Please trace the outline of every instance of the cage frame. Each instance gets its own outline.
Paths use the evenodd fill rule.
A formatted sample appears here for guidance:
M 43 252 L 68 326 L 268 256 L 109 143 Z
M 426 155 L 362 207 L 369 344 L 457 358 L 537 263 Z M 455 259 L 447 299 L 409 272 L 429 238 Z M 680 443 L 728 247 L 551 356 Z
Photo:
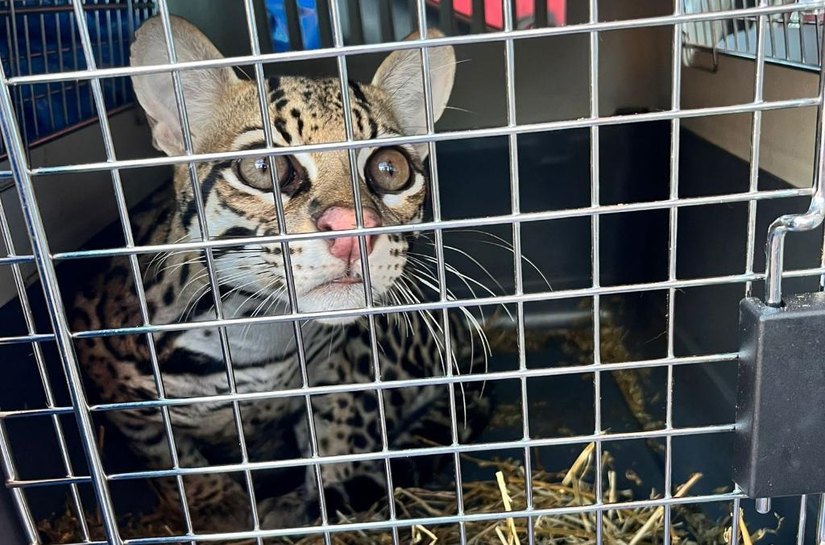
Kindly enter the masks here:
M 0 16 L 4 21 L 8 59 L 11 70 L 11 76 L 22 75 L 21 60 L 24 60 L 30 74 L 34 74 L 33 58 L 42 58 L 44 63 L 44 73 L 63 73 L 67 67 L 64 53 L 71 52 L 71 61 L 75 69 L 79 68 L 78 57 L 86 59 L 78 40 L 74 9 L 71 4 L 35 5 L 20 5 L 10 0 L 0 7 Z M 34 133 L 31 137 L 25 123 L 19 127 L 29 150 L 96 123 L 97 117 L 93 94 L 90 85 L 87 100 L 81 99 L 81 88 L 84 84 L 78 80 L 73 88 L 67 85 L 68 81 L 46 84 L 46 96 L 37 95 L 35 85 L 19 86 L 16 90 L 16 106 L 19 118 L 24 119 L 27 106 L 31 111 Z M 121 0 L 103 3 L 96 0 L 83 3 L 83 10 L 95 18 L 97 25 L 97 55 L 91 56 L 102 61 L 104 47 L 108 49 L 110 65 L 114 63 L 114 56 L 120 56 L 122 60 L 127 53 L 124 49 L 130 40 L 136 26 L 153 14 L 152 0 Z M 108 115 L 112 116 L 128 110 L 134 106 L 129 85 L 125 80 L 117 84 L 122 95 L 119 100 L 114 88 L 110 87 L 110 96 L 113 100 L 113 107 L 108 109 Z M 19 50 L 19 36 L 21 32 L 28 38 L 30 34 L 29 26 L 33 18 L 39 18 L 38 26 L 42 51 L 34 53 L 28 45 L 25 52 Z M 46 99 L 49 116 L 44 128 L 38 125 L 37 103 L 42 98 Z M 46 29 L 47 17 L 54 17 L 56 31 L 54 49 L 48 46 Z M 61 30 L 60 15 L 69 15 L 68 38 Z M 58 72 L 52 72 L 49 68 L 48 59 L 52 54 L 58 57 Z M 76 106 L 78 119 L 69 123 L 69 102 Z M 106 38 L 101 38 L 100 13 L 105 13 Z M 82 102 L 88 102 L 92 109 L 90 115 L 83 117 L 82 112 Z M 63 110 L 64 124 L 55 121 L 55 109 Z M 4 143 L 0 142 L 0 161 L 7 158 Z M 49 100 L 51 95 L 60 95 L 60 101 Z M 30 96 L 24 99 L 23 92 L 27 88 Z M 5 189 L 8 183 L 4 182 L 0 184 L 0 190 Z M 69 91 L 74 91 L 74 101 L 69 98 Z M 114 44 L 121 44 L 121 49 L 117 52 Z M 117 31 L 112 30 L 112 24 L 117 24 Z M 25 28 L 19 31 L 21 22 Z
M 730 501 L 736 514 L 744 497 L 740 491 L 683 498 L 672 495 L 672 438 L 732 432 L 734 424 L 674 427 L 672 417 L 673 371 L 677 365 L 736 361 L 736 352 L 678 357 L 674 350 L 674 300 L 679 288 L 742 283 L 746 294 L 767 275 L 754 270 L 757 202 L 764 199 L 816 196 L 812 188 L 759 191 L 759 145 L 763 112 L 779 109 L 818 107 L 818 166 L 825 165 L 820 136 L 825 122 L 825 78 L 821 72 L 818 96 L 769 101 L 763 97 L 768 17 L 789 11 L 788 5 L 772 6 L 763 0 L 753 8 L 694 14 L 684 13 L 681 0 L 675 0 L 672 15 L 615 21 L 598 21 L 598 0 L 589 0 L 589 21 L 564 27 L 515 30 L 511 0 L 504 0 L 504 30 L 475 35 L 428 38 L 424 23 L 420 39 L 371 45 L 344 46 L 338 2 L 330 2 L 333 47 L 312 51 L 260 54 L 252 0 L 243 0 L 253 54 L 210 61 L 176 63 L 166 0 L 158 0 L 171 62 L 151 67 L 96 68 L 81 3 L 72 4 L 89 69 L 49 74 L 7 77 L 0 66 L 0 124 L 11 167 L 0 175 L 14 178 L 32 245 L 32 254 L 16 254 L 12 244 L 0 264 L 12 267 L 24 310 L 28 305 L 19 266 L 36 264 L 49 307 L 54 333 L 37 333 L 29 321 L 26 335 L 0 336 L 0 344 L 32 343 L 40 367 L 39 342 L 57 343 L 73 404 L 0 412 L 0 453 L 10 488 L 30 542 L 38 543 L 37 531 L 22 492 L 28 487 L 58 485 L 93 484 L 110 544 L 188 543 L 197 539 L 261 539 L 290 535 L 323 534 L 328 544 L 333 533 L 356 530 L 390 529 L 396 544 L 400 542 L 398 530 L 420 524 L 458 524 L 464 535 L 466 522 L 573 513 L 595 513 L 598 521 L 596 541 L 603 542 L 601 516 L 617 505 L 598 501 L 593 505 L 534 510 L 528 477 L 526 510 L 467 514 L 460 509 L 455 515 L 398 520 L 392 511 L 389 521 L 333 524 L 323 506 L 320 527 L 260 530 L 250 474 L 256 469 L 314 466 L 322 495 L 320 465 L 344 461 L 384 460 L 388 490 L 392 490 L 391 458 L 438 453 L 453 456 L 459 505 L 462 496 L 460 454 L 485 450 L 523 449 L 526 475 L 530 475 L 531 447 L 596 443 L 596 496 L 602 497 L 601 451 L 605 443 L 633 439 L 664 439 L 666 443 L 665 493 L 663 498 L 622 502 L 622 508 L 664 507 L 665 528 L 670 528 L 671 510 L 676 505 Z M 432 219 L 421 224 L 365 228 L 356 189 L 357 228 L 331 233 L 283 234 L 226 241 L 210 239 L 200 191 L 194 191 L 203 241 L 137 247 L 131 237 L 119 173 L 123 169 L 176 164 L 186 164 L 195 189 L 199 183 L 193 166 L 198 162 L 267 154 L 274 174 L 274 156 L 302 152 L 347 150 L 352 167 L 356 151 L 363 147 L 409 143 L 427 144 L 430 149 L 430 183 L 438 196 L 436 142 L 482 136 L 508 137 L 511 213 L 463 220 L 443 220 L 436 200 Z M 223 394 L 182 399 L 165 398 L 156 354 L 152 351 L 153 371 L 160 390 L 158 400 L 90 405 L 82 387 L 81 368 L 71 344 L 77 339 L 126 334 L 144 335 L 151 342 L 153 333 L 215 327 L 220 329 L 228 377 L 232 376 L 225 330 L 231 325 L 291 322 L 300 337 L 299 320 L 323 317 L 368 316 L 374 367 L 378 368 L 374 318 L 381 313 L 418 310 L 440 311 L 447 330 L 447 309 L 475 305 L 516 304 L 519 368 L 513 371 L 407 380 L 349 385 L 309 386 L 303 348 L 298 349 L 303 381 L 302 387 L 274 392 Z M 224 318 L 218 309 L 217 320 L 158 325 L 149 323 L 143 286 L 136 281 L 144 325 L 74 333 L 69 326 L 54 267 L 64 260 L 127 255 L 136 271 L 138 254 L 182 249 L 203 250 L 209 257 L 214 249 L 253 243 L 280 243 L 286 250 L 290 242 L 356 235 L 365 256 L 364 236 L 430 230 L 436 234 L 440 298 L 438 302 L 387 306 L 372 301 L 367 258 L 362 262 L 367 308 L 343 311 L 299 312 L 255 318 Z M 354 141 L 351 119 L 345 115 L 347 141 L 273 148 L 270 126 L 265 123 L 266 148 L 243 152 L 193 153 L 180 82 L 181 70 L 223 66 L 254 65 L 259 94 L 263 98 L 263 64 L 328 57 L 336 59 L 342 91 L 347 89 L 347 56 L 392 51 L 400 49 L 421 50 L 427 111 L 427 134 Z M 238 406 L 244 400 L 304 396 L 312 428 L 311 396 L 328 393 L 385 390 L 428 384 L 446 384 L 451 390 L 464 382 L 505 380 L 519 378 L 522 394 L 523 437 L 517 440 L 461 445 L 456 441 L 457 417 L 454 400 L 450 409 L 454 445 L 390 451 L 383 417 L 382 452 L 320 457 L 315 443 L 312 457 L 266 462 L 248 462 Z M 755 17 L 758 29 L 754 99 L 748 103 L 688 110 L 681 108 L 682 33 L 674 30 L 672 43 L 671 108 L 666 111 L 604 117 L 599 110 L 599 33 L 613 30 L 667 27 L 741 17 Z M 572 217 L 591 217 L 591 248 L 598 248 L 601 215 L 668 209 L 669 219 L 668 280 L 615 286 L 599 285 L 599 251 L 592 252 L 592 286 L 585 288 L 524 293 L 520 247 L 522 223 Z M 90 419 L 94 414 L 128 408 L 159 408 L 163 413 L 173 459 L 175 451 L 168 411 L 172 405 L 232 401 L 243 454 L 241 463 L 182 469 L 175 459 L 172 469 L 107 474 L 103 468 Z M 107 483 L 149 477 L 175 477 L 182 493 L 185 474 L 240 471 L 246 476 L 254 520 L 254 530 L 220 534 L 195 534 L 187 515 L 188 533 L 174 537 L 121 539 Z M 108 160 L 96 163 L 30 168 L 11 93 L 18 86 L 77 79 L 91 84 Z M 427 48 L 489 42 L 504 43 L 507 99 L 507 124 L 501 127 L 435 132 Z M 520 124 L 516 116 L 514 46 L 519 39 L 586 33 L 589 37 L 589 118 Z M 182 156 L 123 160 L 114 155 L 100 79 L 161 72 L 172 72 L 186 146 Z M 38 176 L 79 174 L 94 171 L 110 172 L 127 246 L 97 250 L 51 252 L 32 183 Z M 679 129 L 683 118 L 744 113 L 752 115 L 749 190 L 735 195 L 679 198 Z M 590 206 L 546 212 L 520 212 L 517 137 L 522 134 L 586 127 L 590 132 Z M 670 197 L 660 201 L 603 206 L 599 199 L 599 128 L 654 120 L 671 122 Z M 678 279 L 676 265 L 678 213 L 682 207 L 748 202 L 748 241 L 744 273 L 694 279 Z M 507 225 L 513 226 L 515 293 L 450 301 L 444 289 L 445 264 L 442 231 L 453 227 Z M 593 300 L 593 364 L 529 370 L 524 347 L 524 303 L 582 297 Z M 660 358 L 606 364 L 600 360 L 600 299 L 606 295 L 662 290 L 668 293 L 667 355 Z M 3 424 L 7 419 L 46 415 L 56 421 L 60 415 L 76 416 L 91 474 L 74 476 L 67 460 L 65 479 L 18 479 Z M 539 439 L 530 436 L 526 399 L 528 378 L 594 373 L 594 433 L 562 438 Z M 604 371 L 667 367 L 667 410 L 664 429 L 608 434 L 601 425 L 601 376 Z M 783 277 L 825 276 L 825 252 L 818 268 L 781 272 Z M 807 496 L 800 499 L 799 544 L 805 537 Z M 818 520 L 820 541 L 825 539 L 825 495 Z M 274 192 L 279 225 L 286 225 L 280 194 Z M 426 0 L 415 0 L 418 21 L 426 20 Z M 286 266 L 292 309 L 296 302 L 291 267 Z M 6 214 L 0 207 L 0 232 L 10 233 Z M 217 287 L 216 270 L 207 256 L 210 284 Z M 801 9 L 825 10 L 825 0 L 819 0 Z M 738 543 L 739 526 L 732 523 L 730 543 Z M 664 531 L 663 544 L 671 545 L 670 531 Z M 84 526 L 85 543 L 105 543 L 91 540 Z M 216 306 L 221 309 L 219 291 L 215 288 Z M 78 495 L 74 509 L 84 512 Z M 349 92 L 341 93 L 346 106 Z

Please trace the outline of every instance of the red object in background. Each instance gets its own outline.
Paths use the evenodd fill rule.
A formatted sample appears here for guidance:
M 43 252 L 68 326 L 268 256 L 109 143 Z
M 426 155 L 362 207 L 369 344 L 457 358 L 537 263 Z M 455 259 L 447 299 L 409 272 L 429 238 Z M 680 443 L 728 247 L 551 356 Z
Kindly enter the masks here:
M 484 0 L 486 25 L 491 28 L 497 30 L 503 30 L 503 2 L 499 0 Z M 534 0 L 513 0 L 516 7 L 516 20 L 513 25 L 517 28 L 533 27 Z M 565 10 L 566 0 L 547 0 L 547 10 L 548 24 L 552 26 L 565 26 Z M 453 8 L 456 16 L 469 21 L 473 14 L 472 0 L 453 0 Z M 429 4 L 439 5 L 442 0 L 428 0 Z

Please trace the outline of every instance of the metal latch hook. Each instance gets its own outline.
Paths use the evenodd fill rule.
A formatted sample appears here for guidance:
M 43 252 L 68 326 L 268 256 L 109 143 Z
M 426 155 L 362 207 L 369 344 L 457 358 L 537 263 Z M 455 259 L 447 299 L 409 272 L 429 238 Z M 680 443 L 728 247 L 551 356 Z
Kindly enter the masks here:
M 823 112 L 825 105 L 825 63 L 821 63 L 820 70 L 819 95 L 819 107 L 818 112 L 813 187 L 813 193 L 808 211 L 802 214 L 783 215 L 772 223 L 769 228 L 766 249 L 766 265 L 765 290 L 766 304 L 773 307 L 782 307 L 782 281 L 784 250 L 784 239 L 787 232 L 809 231 L 817 228 L 825 218 L 825 195 L 822 190 L 825 183 L 825 116 Z M 821 290 L 825 285 L 821 279 L 820 284 Z M 823 35 L 823 46 L 825 49 L 825 35 Z
M 825 218 L 825 132 L 825 70 L 820 66 L 819 101 L 815 153 L 813 192 L 808 210 L 805 213 L 782 215 L 769 226 L 766 247 L 765 306 L 777 309 L 783 307 L 782 286 L 785 235 L 789 232 L 801 232 L 813 230 L 820 226 Z M 761 341 L 766 338 L 764 330 L 749 339 L 756 342 L 742 346 L 760 346 L 759 355 L 740 353 L 740 361 L 744 358 L 746 366 L 754 366 L 767 365 L 766 361 L 775 357 L 767 346 L 761 346 Z M 755 417 L 760 412 L 747 402 L 742 407 L 742 401 L 748 399 L 754 392 L 742 394 L 744 386 L 740 384 L 740 394 L 737 406 L 737 423 L 743 418 L 753 426 Z M 761 513 L 767 513 L 771 507 L 770 497 L 756 497 L 756 510 Z M 755 324 L 760 321 L 752 317 L 744 320 L 740 313 L 740 330 L 744 322 Z M 752 467 L 748 470 L 740 471 L 740 475 L 757 475 L 757 470 Z M 825 288 L 825 274 L 820 278 L 820 292 Z M 797 309 L 793 309 L 792 315 L 799 319 L 803 318 Z M 747 371 L 743 374 L 740 366 L 740 378 L 749 376 Z M 746 327 L 744 331 L 753 331 Z M 751 445 L 753 450 L 759 447 Z M 766 309 L 764 316 L 769 314 Z

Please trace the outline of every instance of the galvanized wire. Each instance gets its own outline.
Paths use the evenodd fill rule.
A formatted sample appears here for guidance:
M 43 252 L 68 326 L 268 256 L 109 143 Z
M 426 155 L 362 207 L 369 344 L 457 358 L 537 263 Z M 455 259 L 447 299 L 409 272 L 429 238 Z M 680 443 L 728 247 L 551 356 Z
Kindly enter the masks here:
M 458 524 L 465 542 L 467 523 L 523 516 L 529 520 L 528 543 L 536 542 L 532 523 L 540 516 L 585 513 L 596 514 L 596 543 L 603 543 L 603 512 L 617 507 L 604 501 L 602 454 L 605 442 L 665 439 L 664 497 L 621 503 L 622 508 L 664 507 L 664 545 L 671 545 L 672 506 L 727 501 L 734 507 L 730 543 L 738 543 L 740 492 L 679 498 L 673 494 L 673 438 L 732 434 L 734 423 L 678 428 L 673 421 L 674 371 L 683 365 L 735 365 L 738 355 L 730 352 L 691 356 L 675 355 L 676 291 L 686 288 L 742 284 L 747 292 L 766 276 L 754 270 L 756 212 L 758 201 L 818 196 L 813 188 L 759 191 L 759 143 L 763 111 L 822 106 L 823 96 L 764 101 L 766 42 L 777 48 L 773 17 L 787 18 L 787 12 L 825 8 L 825 0 L 804 5 L 770 5 L 764 0 L 757 7 L 723 11 L 712 1 L 702 13 L 686 13 L 680 0 L 676 0 L 672 15 L 617 21 L 599 21 L 596 0 L 590 0 L 588 22 L 562 27 L 514 30 L 513 0 L 504 0 L 504 31 L 433 39 L 427 36 L 425 0 L 414 2 L 421 38 L 362 45 L 364 29 L 355 28 L 356 45 L 345 45 L 338 2 L 329 4 L 332 48 L 262 55 L 255 25 L 253 0 L 244 0 L 252 55 L 221 59 L 177 63 L 166 1 L 159 2 L 170 62 L 150 67 L 98 68 L 81 4 L 74 5 L 78 34 L 88 68 L 53 73 L 7 76 L 0 71 L 0 123 L 13 166 L 0 176 L 15 175 L 33 245 L 32 255 L 9 254 L 0 258 L 0 266 L 12 266 L 21 302 L 26 300 L 20 265 L 37 264 L 44 285 L 55 333 L 37 334 L 26 305 L 26 335 L 0 335 L 0 346 L 34 342 L 36 363 L 43 368 L 40 343 L 57 342 L 71 388 L 72 406 L 56 406 L 45 377 L 46 407 L 0 411 L 0 454 L 6 466 L 7 480 L 32 542 L 35 530 L 24 492 L 32 488 L 69 485 L 74 494 L 74 509 L 83 512 L 76 486 L 94 484 L 110 543 L 140 545 L 222 539 L 254 539 L 322 533 L 328 544 L 336 532 L 390 529 L 394 543 L 400 543 L 399 530 L 419 524 Z M 265 148 L 237 152 L 195 153 L 180 80 L 188 69 L 253 65 L 263 120 L 268 116 L 263 64 L 335 57 L 344 110 L 345 141 L 274 148 L 271 126 L 264 122 Z M 277 189 L 274 157 L 288 153 L 347 151 L 357 228 L 335 232 L 288 233 L 282 199 L 275 190 L 275 214 L 280 229 L 275 236 L 212 240 L 196 171 L 197 162 L 269 155 L 273 188 Z M 375 317 L 388 312 L 440 311 L 447 355 L 451 353 L 448 311 L 457 307 L 515 305 L 518 346 L 517 370 L 458 375 L 448 363 L 445 376 L 384 382 L 380 376 Z M 354 139 L 350 108 L 347 55 L 420 48 L 427 124 L 426 134 L 363 140 Z M 55 85 L 65 99 L 65 82 L 76 79 L 89 85 L 106 151 L 106 161 L 32 168 L 28 161 L 9 93 L 36 84 Z M 507 123 L 496 128 L 435 131 L 428 47 L 502 42 L 504 51 Z M 691 109 L 681 109 L 681 62 L 684 43 L 680 25 L 698 25 L 726 20 L 757 20 L 755 98 L 747 103 Z M 587 33 L 589 40 L 589 115 L 581 119 L 519 124 L 516 105 L 515 45 L 519 40 Z M 632 115 L 602 116 L 599 106 L 599 36 L 604 31 L 672 26 L 670 107 L 666 110 Z M 89 173 L 110 172 L 126 243 L 123 247 L 50 252 L 31 185 L 38 177 Z M 183 156 L 117 159 L 106 115 L 104 83 L 108 78 L 171 72 L 185 144 Z M 356 155 L 360 148 L 403 144 L 427 144 L 433 201 L 433 218 L 420 224 L 364 228 Z M 752 114 L 749 189 L 742 193 L 686 198 L 679 197 L 680 133 L 683 119 L 743 113 Z M 579 128 L 590 130 L 590 203 L 585 207 L 524 213 L 521 209 L 518 144 L 519 135 Z M 441 212 L 436 143 L 489 136 L 505 136 L 508 142 L 510 214 L 446 221 Z M 602 205 L 600 199 L 600 132 L 602 127 L 668 120 L 671 129 L 670 184 L 667 198 L 655 201 Z M 58 293 L 54 267 L 65 260 L 128 256 L 136 284 L 142 319 L 140 326 L 71 332 Z M 120 170 L 175 164 L 187 164 L 203 240 L 137 247 L 132 239 Z M 363 309 L 299 312 L 287 245 L 294 242 L 343 236 L 358 236 L 366 303 Z M 749 204 L 745 273 L 680 280 L 677 274 L 678 221 L 681 208 L 740 202 Z M 149 344 L 158 399 L 90 405 L 85 399 L 72 343 L 82 338 L 142 334 Z M 224 317 L 212 251 L 249 244 L 282 244 L 290 308 L 286 314 L 247 318 Z M 430 230 L 434 233 L 439 301 L 382 307 L 373 300 L 365 236 Z M 590 217 L 592 283 L 589 287 L 524 293 L 521 230 L 524 223 Z M 151 324 L 139 271 L 137 256 L 171 250 L 204 251 L 217 319 L 169 324 Z M 601 216 L 667 209 L 670 218 L 667 280 L 610 286 L 601 286 Z M 455 300 L 447 294 L 443 232 L 452 228 L 509 225 L 513 235 L 513 293 Z M 237 392 L 226 336 L 228 326 L 292 323 L 298 345 L 302 381 L 298 387 L 269 392 Z M 525 348 L 525 303 L 584 298 L 592 299 L 592 364 L 534 369 L 527 368 Z M 605 364 L 601 359 L 601 303 L 604 296 L 653 291 L 667 292 L 667 351 L 665 357 Z M 136 409 L 161 409 L 173 462 L 171 469 L 104 474 L 90 425 L 93 414 Z M 310 385 L 300 326 L 302 319 L 367 317 L 374 380 L 363 384 Z M 218 327 L 229 386 L 228 393 L 180 399 L 166 396 L 153 343 L 153 334 Z M 186 535 L 121 540 L 108 494 L 108 483 L 160 477 L 177 478 L 187 524 Z M 192 468 L 178 465 L 168 413 L 171 407 L 230 401 L 241 448 L 241 462 Z M 239 407 L 241 402 L 302 397 L 306 406 L 310 441 L 308 457 L 262 462 L 249 462 Z M 531 451 L 542 447 L 579 445 L 596 442 L 595 504 L 537 510 L 532 501 Z M 314 395 L 373 392 L 379 401 L 381 451 L 325 456 L 318 448 L 311 400 Z M 592 373 L 594 401 L 593 433 L 551 438 L 532 437 L 529 424 L 528 387 L 530 379 Z M 603 429 L 602 376 L 605 371 L 667 368 L 665 421 L 659 429 L 617 433 Z M 451 445 L 393 449 L 388 436 L 383 394 L 390 390 L 436 384 L 448 387 L 450 395 Z M 460 455 L 479 452 L 503 452 L 515 448 L 524 454 L 526 505 L 522 511 L 466 514 L 463 505 Z M 454 390 L 470 383 L 512 380 L 520 380 L 522 437 L 515 440 L 460 444 Z M 392 460 L 429 454 L 453 457 L 458 513 L 421 519 L 398 519 L 393 500 Z M 314 470 L 320 496 L 321 524 L 312 528 L 261 530 L 251 474 L 256 471 L 297 467 Z M 217 534 L 195 534 L 187 509 L 183 476 L 243 472 L 254 522 L 252 531 Z M 327 464 L 380 461 L 384 463 L 389 520 L 340 524 L 332 522 L 326 510 L 322 469 Z M 17 476 L 3 424 L 6 420 L 39 417 L 53 419 L 67 476 L 27 480 Z M 60 415 L 76 415 L 91 468 L 88 475 L 73 474 L 58 423 Z M 818 268 L 778 272 L 779 277 L 825 277 L 825 260 Z M 808 499 L 802 497 L 797 532 L 798 545 L 804 542 Z M 384 38 L 393 40 L 391 22 L 384 20 Z M 825 533 L 821 507 L 818 534 Z M 291 27 L 296 25 L 294 9 L 290 13 Z M 84 525 L 84 540 L 91 542 Z
M 714 22 L 706 19 L 701 27 L 695 23 L 684 26 L 687 31 L 686 44 L 692 48 L 712 52 L 715 67 L 719 55 L 723 55 L 755 60 L 760 53 L 765 56 L 765 61 L 790 67 L 818 71 L 821 63 L 821 47 L 819 37 L 823 32 L 823 22 L 821 6 L 807 0 L 770 0 L 769 5 L 785 10 L 773 13 L 767 18 L 751 15 L 744 15 Z M 680 0 L 685 12 L 690 14 L 719 12 L 734 4 L 729 0 L 703 0 L 696 5 L 696 0 Z M 744 6 L 767 7 L 768 3 L 755 0 L 746 0 Z M 809 49 L 810 45 L 805 40 L 806 31 L 814 36 L 814 50 Z M 766 35 L 761 42 L 758 36 L 760 27 L 764 28 Z M 756 43 L 750 33 L 755 26 L 757 30 Z M 729 21 L 730 27 L 722 26 Z M 795 33 L 796 39 L 789 37 Z

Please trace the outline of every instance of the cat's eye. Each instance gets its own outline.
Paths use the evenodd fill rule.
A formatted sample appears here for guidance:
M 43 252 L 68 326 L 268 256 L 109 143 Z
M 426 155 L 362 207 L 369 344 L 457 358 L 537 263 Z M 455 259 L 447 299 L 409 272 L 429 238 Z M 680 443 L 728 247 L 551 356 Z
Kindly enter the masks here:
M 365 175 L 368 182 L 375 191 L 381 193 L 396 193 L 407 189 L 411 184 L 413 177 L 413 170 L 408 155 L 400 148 L 389 147 L 378 149 L 368 158 L 365 169 Z
M 263 191 L 272 191 L 272 180 L 269 170 L 271 161 L 266 157 L 248 157 L 236 160 L 235 165 L 236 173 L 243 182 L 256 189 Z M 282 192 L 289 194 L 297 184 L 299 175 L 292 159 L 286 156 L 275 156 L 273 159 L 276 170 L 278 185 Z

